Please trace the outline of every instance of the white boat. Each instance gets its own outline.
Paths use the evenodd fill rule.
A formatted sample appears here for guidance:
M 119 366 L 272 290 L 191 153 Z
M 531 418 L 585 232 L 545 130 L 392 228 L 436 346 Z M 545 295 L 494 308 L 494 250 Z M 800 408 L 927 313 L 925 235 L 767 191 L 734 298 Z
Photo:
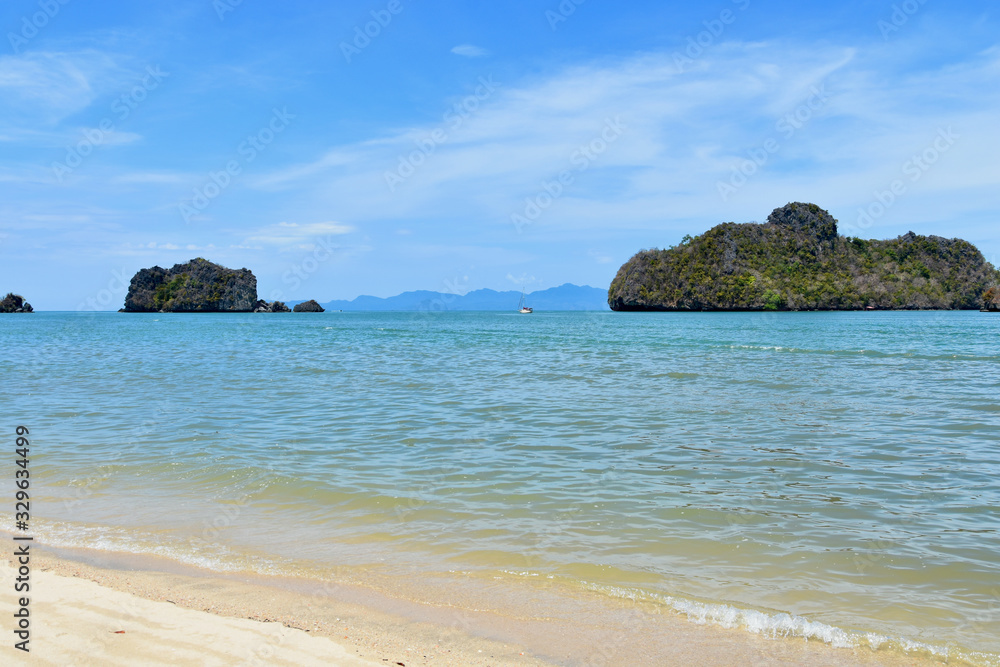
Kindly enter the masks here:
M 524 289 L 522 287 L 522 293 L 521 298 L 519 304 L 519 313 L 524 314 L 529 314 L 533 312 L 532 308 L 525 305 Z

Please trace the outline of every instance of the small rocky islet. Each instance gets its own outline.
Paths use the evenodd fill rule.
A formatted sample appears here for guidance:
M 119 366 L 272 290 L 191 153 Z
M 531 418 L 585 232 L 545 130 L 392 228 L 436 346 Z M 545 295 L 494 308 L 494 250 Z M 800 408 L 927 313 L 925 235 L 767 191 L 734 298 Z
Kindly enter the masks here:
M 189 313 L 234 312 L 273 313 L 292 311 L 285 303 L 278 301 L 268 302 L 257 297 L 257 278 L 246 268 L 230 269 L 202 258 L 196 258 L 182 264 L 176 264 L 169 269 L 156 266 L 139 270 L 131 280 L 124 306 L 119 312 L 140 313 L 162 312 Z
M 321 313 L 326 311 L 316 300 L 308 300 L 306 301 L 295 305 L 293 309 L 294 312 L 317 312 Z
M 33 313 L 33 307 L 20 295 L 9 293 L 0 301 L 0 313 Z
M 1000 311 L 1000 272 L 985 260 L 981 252 L 968 241 L 908 233 L 893 240 L 871 240 L 840 236 L 835 218 L 815 204 L 795 202 L 774 210 L 765 223 L 723 223 L 696 237 L 686 236 L 677 247 L 639 251 L 620 268 L 608 291 L 608 304 L 615 311 L 742 311 L 976 309 Z
M 264 300 L 257 300 L 254 305 L 253 312 L 258 313 L 292 312 L 291 310 L 284 302 L 276 300 L 272 302 L 268 302 Z

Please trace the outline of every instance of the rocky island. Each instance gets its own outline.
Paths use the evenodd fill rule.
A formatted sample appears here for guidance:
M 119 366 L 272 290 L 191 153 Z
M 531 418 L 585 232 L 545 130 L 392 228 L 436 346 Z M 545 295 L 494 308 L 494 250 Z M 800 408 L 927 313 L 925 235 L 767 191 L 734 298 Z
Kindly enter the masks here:
M 621 266 L 608 291 L 608 305 L 615 311 L 704 311 L 915 309 L 980 309 L 986 300 L 985 292 L 1000 282 L 1000 274 L 973 245 L 963 240 L 908 234 L 889 240 L 871 240 L 839 236 L 836 219 L 815 204 L 791 203 L 772 212 L 765 223 L 723 223 L 696 237 L 686 236 L 676 248 L 642 250 Z M 993 303 L 1000 298 L 998 289 Z
M 29 313 L 33 312 L 32 306 L 19 295 L 8 293 L 0 302 L 0 313 Z
M 252 312 L 257 304 L 256 277 L 248 269 L 232 270 L 201 258 L 197 258 L 183 264 L 175 264 L 171 269 L 164 269 L 158 266 L 141 270 L 132 278 L 122 312 Z
M 277 300 L 272 302 L 268 302 L 263 300 L 258 300 L 254 305 L 253 312 L 258 313 L 292 312 L 291 310 L 284 302 Z
M 309 300 L 295 305 L 293 309 L 294 312 L 325 312 L 325 310 L 316 300 Z

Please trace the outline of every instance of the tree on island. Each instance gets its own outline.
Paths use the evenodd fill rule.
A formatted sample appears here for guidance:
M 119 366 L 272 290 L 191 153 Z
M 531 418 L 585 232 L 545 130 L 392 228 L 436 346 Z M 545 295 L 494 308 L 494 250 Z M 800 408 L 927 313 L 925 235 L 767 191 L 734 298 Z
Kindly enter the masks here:
M 672 248 L 640 251 L 620 268 L 608 291 L 608 305 L 616 311 L 789 310 L 936 309 L 979 309 L 986 289 L 1000 282 L 1000 274 L 975 246 L 963 240 L 909 233 L 892 240 L 872 240 L 839 236 L 835 218 L 815 204 L 791 203 L 772 212 L 766 223 L 723 223 Z
M 29 313 L 33 312 L 32 306 L 24 300 L 22 296 L 11 293 L 8 293 L 0 302 L 0 313 Z
M 982 309 L 991 312 L 1000 312 L 1000 286 L 995 286 L 988 289 L 983 296 L 983 300 Z
M 201 258 L 195 258 L 184 264 L 177 264 L 168 270 L 157 266 L 137 272 L 131 281 L 123 312 L 252 312 L 257 301 L 256 278 L 248 269 L 233 270 Z

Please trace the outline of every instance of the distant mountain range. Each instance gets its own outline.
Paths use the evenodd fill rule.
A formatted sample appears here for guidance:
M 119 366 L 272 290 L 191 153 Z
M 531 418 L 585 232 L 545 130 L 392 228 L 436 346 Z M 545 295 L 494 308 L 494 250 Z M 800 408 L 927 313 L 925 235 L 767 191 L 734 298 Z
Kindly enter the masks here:
M 320 303 L 326 310 L 361 311 L 513 311 L 517 310 L 521 295 L 520 291 L 497 291 L 489 289 L 478 289 L 463 295 L 449 294 L 424 290 L 405 292 L 399 295 L 385 298 L 363 295 L 351 300 L 337 300 Z M 533 292 L 525 296 L 526 304 L 537 311 L 578 311 L 609 310 L 606 289 L 575 285 L 567 283 L 557 287 Z M 288 306 L 296 305 L 300 301 L 287 301 Z

